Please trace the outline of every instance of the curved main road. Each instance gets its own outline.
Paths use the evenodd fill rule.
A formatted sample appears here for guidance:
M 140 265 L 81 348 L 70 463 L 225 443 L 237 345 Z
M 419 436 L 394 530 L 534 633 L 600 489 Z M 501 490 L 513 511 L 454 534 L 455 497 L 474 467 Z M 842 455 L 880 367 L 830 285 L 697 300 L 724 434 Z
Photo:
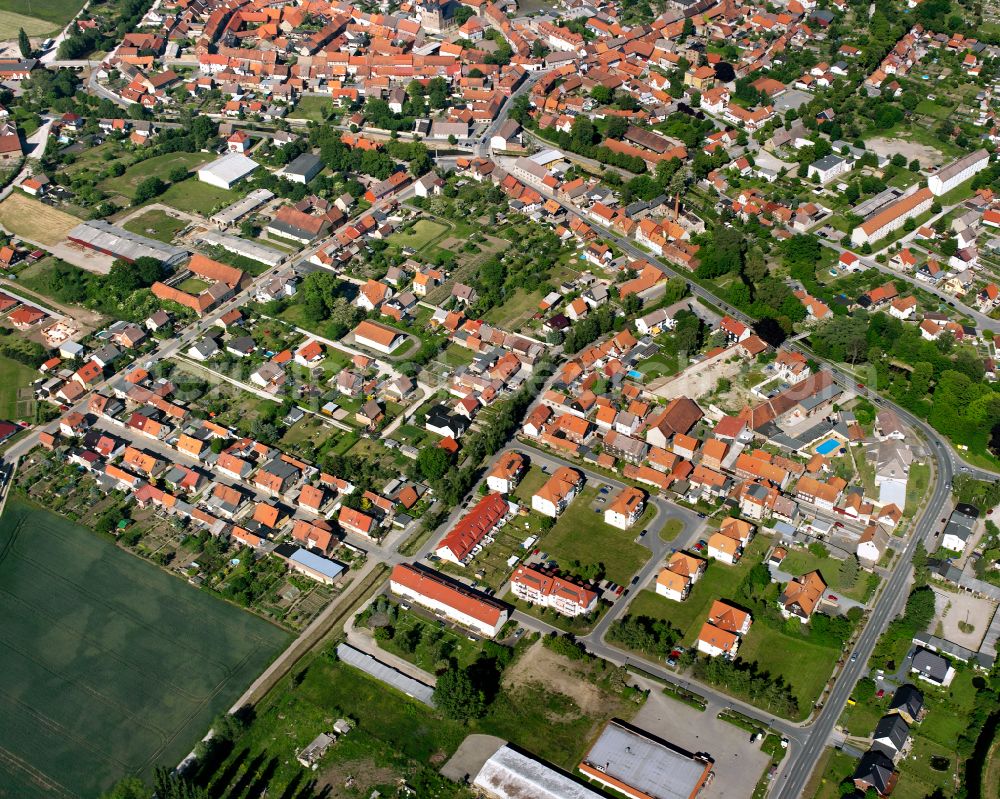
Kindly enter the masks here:
M 880 407 L 893 409 L 905 423 L 922 435 L 935 462 L 935 484 L 923 512 L 915 522 L 908 542 L 869 614 L 855 642 L 851 658 L 846 662 L 820 712 L 810 723 L 800 726 L 784 722 L 775 722 L 772 726 L 790 738 L 789 754 L 782 766 L 774 792 L 778 799 L 797 799 L 802 793 L 825 747 L 857 680 L 866 672 L 868 660 L 879 637 L 904 605 L 910 578 L 912 556 L 918 543 L 926 540 L 950 497 L 952 479 L 959 469 L 979 477 L 995 479 L 994 473 L 967 465 L 942 437 L 927 424 L 893 403 L 865 389 L 863 393 L 871 397 Z M 567 213 L 585 221 L 632 258 L 652 263 L 665 273 L 685 279 L 694 295 L 749 325 L 755 324 L 755 320 L 692 280 L 691 276 L 638 247 L 631 241 L 605 228 L 543 188 L 535 186 L 543 194 L 559 203 Z M 595 653 L 613 660 L 622 658 L 620 653 L 592 635 L 588 645 Z M 856 390 L 854 379 L 831 364 L 826 364 L 837 383 L 846 389 Z M 815 359 L 815 355 L 789 342 L 794 348 Z M 675 675 L 664 675 L 661 668 L 656 672 L 678 683 Z M 759 718 L 764 715 L 758 710 L 747 714 Z M 996 320 L 989 320 L 985 327 L 997 326 Z

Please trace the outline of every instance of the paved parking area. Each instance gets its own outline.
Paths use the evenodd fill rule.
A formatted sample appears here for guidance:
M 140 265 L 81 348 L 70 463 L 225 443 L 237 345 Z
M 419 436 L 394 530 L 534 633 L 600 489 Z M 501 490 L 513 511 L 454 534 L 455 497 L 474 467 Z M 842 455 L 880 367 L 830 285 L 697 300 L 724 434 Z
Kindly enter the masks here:
M 665 695 L 656 683 L 648 683 L 651 691 L 648 699 L 632 722 L 636 726 L 693 753 L 704 752 L 713 759 L 715 776 L 711 784 L 699 795 L 705 799 L 745 799 L 771 760 L 760 749 L 760 743 L 750 744 L 749 733 L 727 722 L 715 718 L 712 708 L 703 713 Z
M 777 112 L 782 114 L 787 110 L 791 108 L 797 109 L 812 99 L 812 95 L 797 89 L 790 89 L 774 99 L 774 107 Z

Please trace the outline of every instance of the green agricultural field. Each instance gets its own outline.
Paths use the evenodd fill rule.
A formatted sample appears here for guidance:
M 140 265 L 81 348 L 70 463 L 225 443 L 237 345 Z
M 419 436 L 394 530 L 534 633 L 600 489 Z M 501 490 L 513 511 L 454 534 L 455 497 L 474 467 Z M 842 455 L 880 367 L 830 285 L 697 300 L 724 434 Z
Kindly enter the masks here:
M 49 28 L 65 26 L 76 14 L 84 4 L 84 0 L 0 0 L 0 10 L 43 20 L 55 24 Z
M 124 196 L 131 200 L 135 194 L 135 190 L 142 181 L 150 177 L 159 177 L 166 182 L 171 171 L 178 166 L 184 166 L 190 169 L 206 163 L 210 158 L 210 154 L 200 153 L 173 152 L 153 157 L 140 162 L 127 169 L 122 175 L 105 179 L 98 185 L 102 190 Z M 185 188 L 189 187 L 185 181 Z
M 291 639 L 283 631 L 135 558 L 88 530 L 41 509 L 16 500 L 9 502 L 0 523 L 0 655 L 5 668 L 0 697 L 0 785 L 19 799 L 72 795 L 95 796 L 126 773 L 149 776 L 156 765 L 174 766 L 192 749 L 216 715 L 228 709 L 244 689 Z
M 31 419 L 33 415 L 34 403 L 30 386 L 31 382 L 40 376 L 36 370 L 10 358 L 0 356 L 0 418 L 8 420 L 21 419 Z M 23 399 L 19 398 L 23 394 Z
M 24 29 L 30 37 L 40 37 L 53 34 L 68 23 L 84 4 L 84 0 L 0 0 L 0 40 L 15 40 L 20 29 Z
M 545 534 L 540 545 L 562 566 L 576 559 L 582 564 L 604 563 L 607 578 L 622 585 L 626 585 L 649 557 L 649 551 L 633 541 L 643 527 L 641 518 L 633 530 L 621 530 L 605 523 L 603 513 L 606 504 L 597 506 L 601 513 L 591 510 L 591 504 L 599 494 L 594 488 L 585 488 L 573 501 L 569 507 L 559 518 L 551 531 Z M 607 494 L 609 504 L 613 493 Z
M 147 236 L 166 243 L 170 243 L 176 234 L 189 224 L 184 220 L 177 219 L 160 210 L 155 209 L 146 212 L 122 225 L 125 229 L 137 234 Z
M 179 210 L 210 216 L 216 209 L 224 207 L 236 201 L 240 197 L 237 192 L 216 187 L 193 179 L 189 179 L 180 184 L 172 184 L 156 201 L 170 206 Z M 266 267 L 261 264 L 260 268 L 263 272 Z
M 51 22 L 38 18 L 24 15 L 5 10 L 0 10 L 0 41 L 16 40 L 20 29 L 24 29 L 27 34 L 32 37 L 41 37 L 53 32 L 57 27 Z M 27 5 L 24 1 L 17 5 Z M 9 5 L 9 3 L 0 3 L 0 5 Z

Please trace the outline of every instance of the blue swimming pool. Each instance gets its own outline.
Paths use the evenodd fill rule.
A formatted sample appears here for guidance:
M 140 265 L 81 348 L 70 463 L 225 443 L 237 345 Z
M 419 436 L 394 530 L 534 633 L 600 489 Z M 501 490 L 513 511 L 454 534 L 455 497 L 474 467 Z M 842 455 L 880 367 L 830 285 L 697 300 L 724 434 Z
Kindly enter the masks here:
M 627 376 L 633 379 L 640 379 L 643 377 L 643 373 L 634 369 L 627 372 Z
M 825 456 L 829 454 L 841 446 L 839 441 L 831 437 L 816 447 L 816 452 Z

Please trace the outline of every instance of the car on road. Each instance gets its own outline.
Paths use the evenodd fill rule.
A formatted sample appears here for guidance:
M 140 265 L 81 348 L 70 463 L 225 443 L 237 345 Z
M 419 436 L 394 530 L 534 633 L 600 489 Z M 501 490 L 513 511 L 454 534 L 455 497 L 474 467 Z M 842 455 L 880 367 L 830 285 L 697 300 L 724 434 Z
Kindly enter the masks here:
M 640 532 L 639 537 L 640 538 L 644 537 L 647 534 L 648 530 L 646 529 L 644 529 Z
M 630 585 L 636 585 L 639 581 L 639 576 L 637 575 L 632 578 Z
M 698 511 L 697 516 L 698 518 L 703 519 L 707 518 L 705 513 L 699 512 Z
M 850 662 L 856 662 L 858 657 L 858 655 L 856 652 L 852 654 L 850 658 Z

